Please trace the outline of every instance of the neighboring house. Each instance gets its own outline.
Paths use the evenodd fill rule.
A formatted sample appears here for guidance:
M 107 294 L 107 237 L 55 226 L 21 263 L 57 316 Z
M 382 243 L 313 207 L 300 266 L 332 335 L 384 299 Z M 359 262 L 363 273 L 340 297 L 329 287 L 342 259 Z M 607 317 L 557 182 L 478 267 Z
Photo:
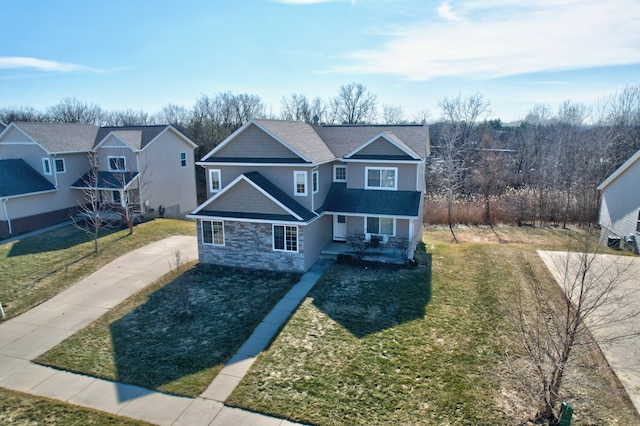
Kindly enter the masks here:
M 618 238 L 629 243 L 630 247 L 638 254 L 638 240 L 640 236 L 640 192 L 638 188 L 640 184 L 640 149 L 619 168 L 597 187 L 602 193 L 599 223 L 601 227 L 601 244 L 616 243 Z
M 311 267 L 327 244 L 352 238 L 380 240 L 386 247 L 405 248 L 408 258 L 421 238 L 425 177 L 424 161 L 429 150 L 428 126 L 424 125 L 352 125 L 330 126 L 275 120 L 252 120 L 236 131 L 197 163 L 206 169 L 208 200 L 199 206 L 189 217 L 196 219 L 200 261 L 206 263 L 291 271 L 305 271 Z
M 194 159 L 193 154 L 196 145 L 171 126 L 100 127 L 86 124 L 54 123 L 10 123 L 0 134 L 0 239 L 38 229 L 68 220 L 79 211 L 79 206 L 86 203 L 86 187 L 97 186 L 103 207 L 126 205 L 125 200 L 144 216 L 155 216 L 182 217 L 196 206 Z M 98 179 L 90 179 L 92 169 L 97 171 Z

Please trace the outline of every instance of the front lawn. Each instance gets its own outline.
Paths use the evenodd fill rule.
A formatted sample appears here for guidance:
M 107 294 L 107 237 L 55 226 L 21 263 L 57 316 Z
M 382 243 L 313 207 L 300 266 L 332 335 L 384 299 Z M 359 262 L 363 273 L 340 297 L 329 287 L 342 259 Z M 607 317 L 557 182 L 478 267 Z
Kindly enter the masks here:
M 128 230 L 115 231 L 106 229 L 99 240 L 99 253 L 93 253 L 93 243 L 87 234 L 71 225 L 51 231 L 0 245 L 0 299 L 7 317 L 16 316 L 52 297 L 84 277 L 127 252 L 173 235 L 195 235 L 195 222 L 169 219 L 156 219 L 134 227 L 133 235 L 128 235 Z
M 0 388 L 0 424 L 5 425 L 94 425 L 105 426 L 109 425 L 120 426 L 150 426 L 149 423 L 70 404 L 65 403 L 46 398 Z
M 227 404 L 307 423 L 322 425 L 367 424 L 447 424 L 474 425 L 519 424 L 531 413 L 518 376 L 511 374 L 506 365 L 505 352 L 518 350 L 518 340 L 503 308 L 503 302 L 513 294 L 525 272 L 549 283 L 550 297 L 557 297 L 551 278 L 535 251 L 539 248 L 564 249 L 568 240 L 578 239 L 582 232 L 575 230 L 504 228 L 462 228 L 457 231 L 460 244 L 452 244 L 447 228 L 433 228 L 424 234 L 428 253 L 418 253 L 418 267 L 410 270 L 336 263 L 321 279 L 267 351 L 262 353 L 247 375 L 228 399 Z M 590 368 L 589 362 L 607 366 L 602 359 L 582 360 L 572 367 L 572 375 L 579 378 L 578 383 L 568 381 L 563 395 L 575 406 L 574 424 L 637 424 L 638 418 L 629 402 L 619 391 L 614 377 L 606 369 Z
M 196 397 L 205 390 L 222 367 L 244 342 L 270 310 L 299 279 L 301 275 L 206 266 L 191 265 L 180 275 L 170 274 L 124 302 L 93 323 L 38 358 L 36 362 L 71 371 L 137 385 L 169 393 Z M 191 317 L 183 315 L 181 308 L 182 284 L 188 285 Z

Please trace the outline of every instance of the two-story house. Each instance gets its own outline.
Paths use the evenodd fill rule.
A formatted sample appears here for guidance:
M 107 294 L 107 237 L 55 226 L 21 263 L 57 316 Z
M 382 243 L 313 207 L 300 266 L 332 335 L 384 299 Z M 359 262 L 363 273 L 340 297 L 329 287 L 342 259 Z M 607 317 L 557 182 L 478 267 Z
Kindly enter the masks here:
M 182 217 L 197 205 L 195 189 L 194 152 L 195 144 L 171 126 L 100 127 L 88 124 L 52 123 L 28 123 L 19 122 L 9 124 L 0 134 L 0 238 L 5 238 L 69 220 L 85 202 L 87 186 L 95 186 L 99 189 L 103 205 L 124 205 L 125 200 L 146 216 L 156 216 L 161 213 L 168 217 Z M 98 182 L 92 182 L 87 173 L 93 169 L 98 171 Z
M 389 247 L 405 245 L 411 258 L 416 244 L 421 238 L 425 177 L 424 161 L 429 150 L 428 126 L 424 125 L 313 125 L 300 122 L 273 120 L 251 120 L 196 163 L 206 168 L 208 199 L 188 216 L 197 220 L 200 262 L 206 263 L 291 271 L 305 271 L 312 266 L 325 246 L 333 241 L 344 241 L 355 235 L 367 240 L 373 236 Z

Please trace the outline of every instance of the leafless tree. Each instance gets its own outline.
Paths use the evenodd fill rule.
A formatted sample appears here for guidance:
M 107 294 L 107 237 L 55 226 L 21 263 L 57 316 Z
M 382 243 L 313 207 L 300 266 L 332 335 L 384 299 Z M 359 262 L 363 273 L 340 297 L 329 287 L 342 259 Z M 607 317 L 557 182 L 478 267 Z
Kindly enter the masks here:
M 309 101 L 305 95 L 293 93 L 289 98 L 283 96 L 281 103 L 281 113 L 282 119 L 286 120 L 301 121 L 311 123 L 313 117 L 311 113 L 311 106 Z
M 148 113 L 142 110 L 136 111 L 129 108 L 122 110 L 116 110 L 108 112 L 105 117 L 105 124 L 111 126 L 142 126 L 151 124 L 152 120 Z
M 153 121 L 157 124 L 168 124 L 185 134 L 187 133 L 187 129 L 192 117 L 192 111 L 185 106 L 169 103 L 159 112 L 156 115 Z
M 534 420 L 552 423 L 556 420 L 556 410 L 561 400 L 562 386 L 569 377 L 567 368 L 573 357 L 586 355 L 602 346 L 640 335 L 637 318 L 640 313 L 640 308 L 632 303 L 631 292 L 638 292 L 625 283 L 629 276 L 630 262 L 619 261 L 609 262 L 598 255 L 597 236 L 588 232 L 577 248 L 573 246 L 567 254 L 557 253 L 551 267 L 560 290 L 559 295 L 553 295 L 557 287 L 550 288 L 536 278 L 534 274 L 527 274 L 530 278 L 522 286 L 518 294 L 509 295 L 509 299 L 504 301 L 521 341 L 522 351 L 518 354 L 509 354 L 510 364 L 518 367 L 518 376 L 522 379 L 536 410 Z
M 448 225 L 454 242 L 458 242 L 453 227 L 453 202 L 465 184 L 465 180 L 468 175 L 469 155 L 479 142 L 478 129 L 478 122 L 489 113 L 489 102 L 484 100 L 483 95 L 476 94 L 464 99 L 461 94 L 454 98 L 447 97 L 439 102 L 442 115 L 438 136 L 438 144 L 437 149 L 439 161 L 432 163 L 436 166 L 431 168 L 432 176 L 436 177 L 435 181 L 439 191 L 446 196 Z
M 74 97 L 72 98 L 67 97 L 62 99 L 59 103 L 47 109 L 47 114 L 50 120 L 54 122 L 69 123 L 100 124 L 103 116 L 103 112 L 99 105 L 82 102 Z
M 32 107 L 26 106 L 22 106 L 20 107 L 8 107 L 0 109 L 0 122 L 7 124 L 14 122 L 35 122 L 48 121 L 46 116 L 45 116 L 39 111 Z
M 421 125 L 427 124 L 428 120 L 431 115 L 431 114 L 428 109 L 423 109 L 419 111 L 414 115 L 413 122 L 417 124 L 423 124 Z
M 88 156 L 90 166 L 88 171 L 81 180 L 82 186 L 81 190 L 83 195 L 79 204 L 77 219 L 72 217 L 74 226 L 83 231 L 92 238 L 94 248 L 94 252 L 98 252 L 99 232 L 102 223 L 105 219 L 101 214 L 101 190 L 99 187 L 99 169 L 96 156 L 91 152 Z
M 340 87 L 338 95 L 331 99 L 330 104 L 331 111 L 335 120 L 339 123 L 354 124 L 373 122 L 377 114 L 377 96 L 371 92 L 363 84 L 355 83 L 344 84 Z
M 402 124 L 407 122 L 404 116 L 404 110 L 401 106 L 384 104 L 383 107 L 383 112 L 382 116 L 383 120 L 383 124 Z

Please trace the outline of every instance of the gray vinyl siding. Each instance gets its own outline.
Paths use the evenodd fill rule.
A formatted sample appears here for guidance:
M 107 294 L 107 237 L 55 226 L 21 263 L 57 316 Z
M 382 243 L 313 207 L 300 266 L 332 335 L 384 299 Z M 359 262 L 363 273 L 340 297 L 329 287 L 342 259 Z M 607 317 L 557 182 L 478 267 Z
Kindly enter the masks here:
M 254 125 L 251 125 L 214 155 L 217 157 L 261 158 L 299 158 L 296 154 L 279 142 Z
M 304 252 L 305 266 L 305 270 L 307 270 L 313 265 L 320 255 L 325 246 L 331 242 L 333 237 L 332 220 L 332 215 L 326 215 L 317 219 L 305 227 L 301 227 L 298 229 L 304 229 L 305 240 Z
M 391 143 L 386 139 L 381 137 L 374 141 L 366 147 L 362 149 L 357 152 L 358 155 L 408 155 L 403 151 L 396 146 Z
M 637 161 L 605 187 L 602 193 L 602 199 L 600 215 L 600 224 L 602 227 L 602 236 L 605 241 L 609 234 L 621 237 L 635 235 L 637 239 L 640 235 L 636 230 L 638 215 L 640 208 L 640 194 L 637 188 L 640 177 L 640 161 Z
M 280 207 L 271 200 L 261 193 L 249 183 L 245 181 L 241 181 L 227 191 L 211 203 L 207 205 L 206 210 L 230 212 L 261 213 L 267 214 L 290 215 L 286 210 Z
M 355 162 L 349 162 L 347 168 L 347 188 L 352 189 L 365 189 L 365 173 L 366 167 L 398 167 L 397 186 L 397 190 L 402 191 L 416 191 L 417 164 L 379 163 L 370 162 L 365 163 Z
M 96 152 L 97 164 L 99 171 L 109 171 L 109 157 L 125 157 L 125 165 L 126 171 L 134 172 L 138 171 L 138 167 L 135 154 L 131 148 L 123 144 L 113 136 L 112 136 L 101 145 Z
M 53 175 L 44 175 L 42 158 L 52 158 L 38 145 L 32 142 L 16 143 L 12 142 L 21 142 L 26 137 L 15 129 L 13 129 L 5 136 L 0 144 L 0 159 L 22 159 L 30 166 L 51 182 L 55 184 Z M 51 168 L 53 171 L 53 162 L 51 162 Z
M 309 210 L 312 210 L 312 167 L 282 167 L 256 166 L 252 165 L 246 166 L 220 166 L 208 165 L 206 173 L 208 198 L 215 194 L 210 192 L 209 169 L 216 169 L 221 171 L 221 189 L 223 189 L 241 175 L 250 172 L 258 172 L 267 179 L 290 196 L 297 202 Z M 296 196 L 294 193 L 294 171 L 307 171 L 307 196 Z
M 149 208 L 156 210 L 161 204 L 165 209 L 167 215 L 181 217 L 189 213 L 197 207 L 194 160 L 194 151 L 193 146 L 187 143 L 181 138 L 171 131 L 166 131 L 139 153 L 142 204 L 149 200 Z M 186 153 L 187 167 L 181 167 L 180 156 L 181 151 Z

